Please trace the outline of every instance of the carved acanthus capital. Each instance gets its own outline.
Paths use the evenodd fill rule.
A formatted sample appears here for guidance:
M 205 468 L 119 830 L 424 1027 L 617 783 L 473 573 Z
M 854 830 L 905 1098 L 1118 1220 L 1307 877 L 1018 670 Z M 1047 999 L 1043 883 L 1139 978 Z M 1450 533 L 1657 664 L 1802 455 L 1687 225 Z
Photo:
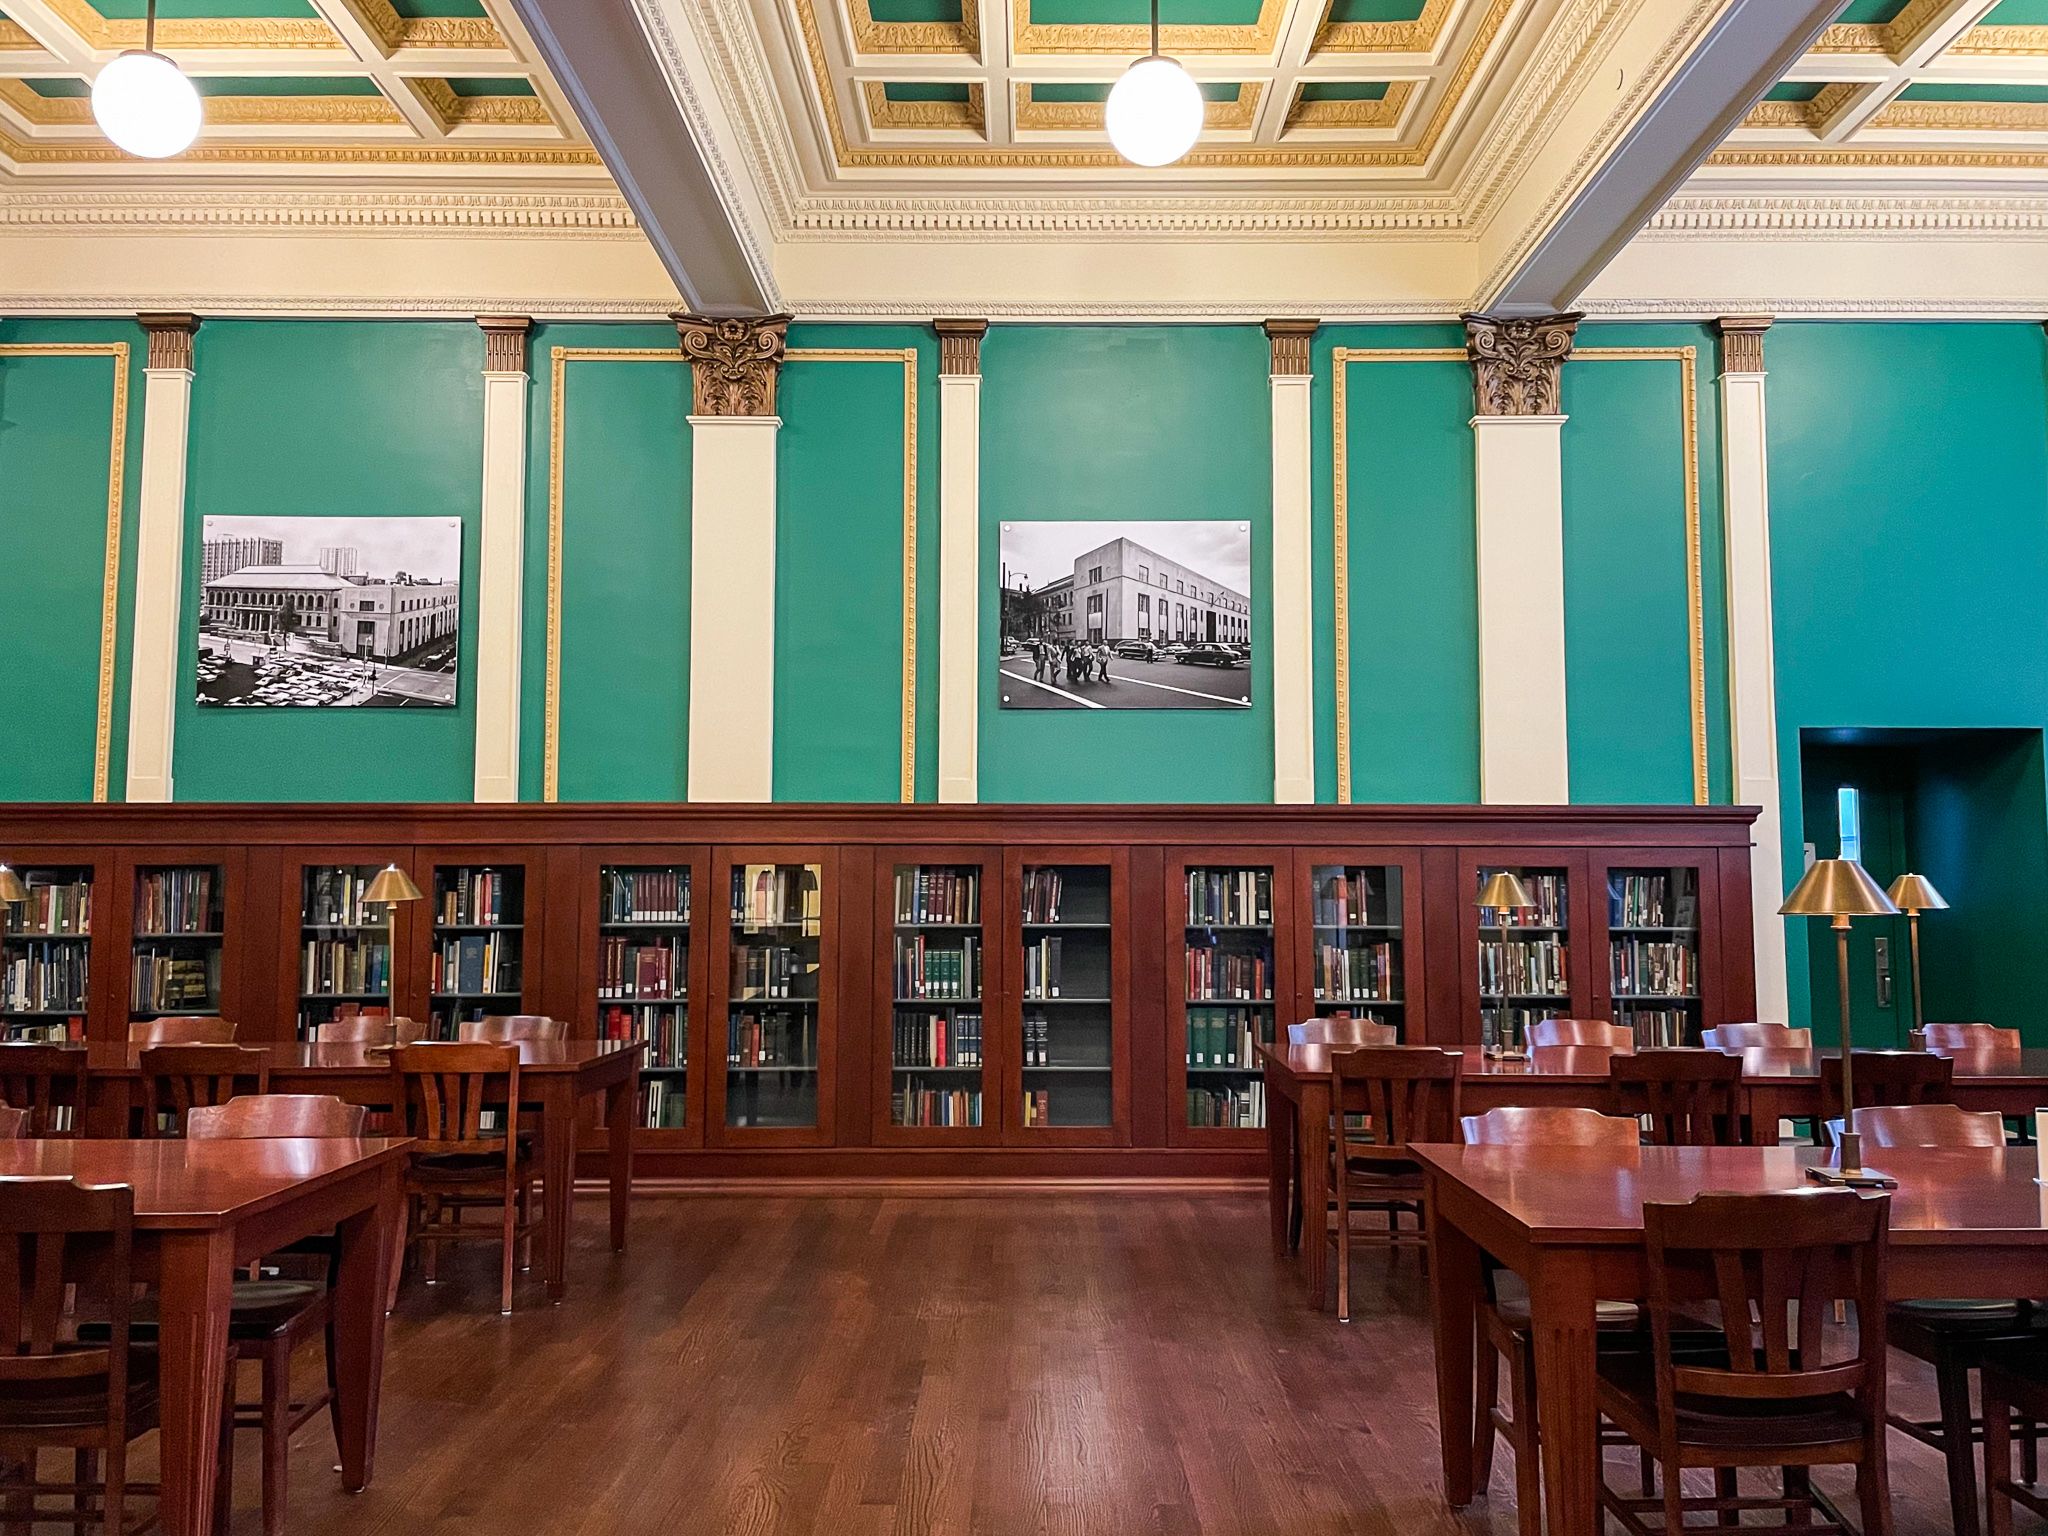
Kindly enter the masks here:
M 1560 376 L 1562 363 L 1572 350 L 1579 312 L 1547 316 L 1502 318 L 1465 314 L 1468 356 L 1474 371 L 1476 414 L 1483 416 L 1549 416 L 1561 414 Z
M 528 372 L 528 339 L 533 323 L 529 316 L 479 316 L 477 322 L 485 337 L 486 349 L 484 372 L 502 374 Z
M 681 313 L 671 316 L 676 323 L 683 353 L 693 370 L 693 415 L 729 417 L 773 416 L 776 411 L 776 382 L 785 354 L 789 315 L 712 318 Z
M 1774 322 L 1771 316 L 1731 316 L 1720 318 L 1716 323 L 1721 339 L 1721 360 L 1723 374 L 1760 374 L 1764 372 L 1764 334 Z
M 975 376 L 980 374 L 979 349 L 990 323 L 985 319 L 970 318 L 937 318 L 932 323 L 940 342 L 940 362 L 939 371 L 941 376 Z
M 197 316 L 189 313 L 141 313 L 136 317 L 147 336 L 147 369 L 175 369 L 190 372 L 193 368 L 195 334 L 200 322 Z
M 1270 374 L 1277 376 L 1298 376 L 1311 374 L 1310 347 L 1313 336 L 1321 322 L 1311 318 L 1277 318 L 1264 321 L 1263 328 L 1270 345 Z

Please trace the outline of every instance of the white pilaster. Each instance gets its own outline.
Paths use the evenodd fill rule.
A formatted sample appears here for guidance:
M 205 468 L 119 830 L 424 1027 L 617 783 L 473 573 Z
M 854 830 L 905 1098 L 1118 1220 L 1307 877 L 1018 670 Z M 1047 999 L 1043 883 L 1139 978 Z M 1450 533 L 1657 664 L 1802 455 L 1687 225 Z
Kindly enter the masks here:
M 941 341 L 939 390 L 940 436 L 938 730 L 938 800 L 970 804 L 978 799 L 979 627 L 979 469 L 981 382 L 978 350 L 988 322 L 974 319 L 942 319 L 934 322 Z
M 688 794 L 691 801 L 756 802 L 772 799 L 775 665 L 777 416 L 692 416 L 688 419 L 692 432 L 692 540 Z M 831 742 L 818 742 L 817 750 L 831 751 Z
M 185 315 L 141 315 L 149 339 L 143 412 L 125 799 L 132 802 L 169 802 L 174 792 L 175 691 L 178 673 L 183 586 L 182 566 L 195 318 Z
M 1561 804 L 1569 802 L 1564 626 L 1561 432 L 1566 416 L 1558 415 L 1480 415 L 1472 418 L 1475 440 L 1482 801 L 1491 804 Z
M 1785 895 L 1774 677 L 1765 379 L 1762 338 L 1767 319 L 1723 320 L 1724 369 L 1720 377 L 1729 628 L 1731 716 L 1735 799 L 1761 808 L 1753 827 L 1751 870 L 1757 1018 L 1776 1022 L 1788 1018 L 1788 981 L 1784 919 L 1777 914 Z
M 1315 800 L 1313 639 L 1311 374 L 1308 360 L 1315 321 L 1268 321 L 1264 327 L 1271 343 L 1272 569 L 1272 664 L 1275 803 L 1306 804 Z
M 486 341 L 479 566 L 476 728 L 474 755 L 474 799 L 478 802 L 512 802 L 519 798 L 519 781 L 527 427 L 529 377 L 525 344 L 531 321 L 522 317 L 480 318 Z

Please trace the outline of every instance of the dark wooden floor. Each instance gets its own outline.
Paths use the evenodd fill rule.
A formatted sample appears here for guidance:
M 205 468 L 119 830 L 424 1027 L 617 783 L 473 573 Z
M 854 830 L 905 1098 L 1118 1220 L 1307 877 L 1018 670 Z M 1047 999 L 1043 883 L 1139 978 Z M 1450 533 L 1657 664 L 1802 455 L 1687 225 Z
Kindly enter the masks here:
M 1460 1517 L 1441 1505 L 1426 1300 L 1417 1260 L 1365 1256 L 1358 1318 L 1348 1328 L 1303 1307 L 1291 1276 L 1269 1256 L 1262 1198 L 1237 1192 L 1190 1195 L 1071 1194 L 962 1199 L 643 1197 L 636 1206 L 630 1254 L 607 1253 L 599 1203 L 582 1201 L 566 1304 L 549 1308 L 529 1282 L 511 1320 L 495 1314 L 494 1249 L 461 1252 L 432 1291 L 409 1280 L 391 1337 L 376 1482 L 364 1496 L 340 1494 L 324 1419 L 296 1439 L 289 1530 L 309 1536 L 592 1536 L 652 1532 L 713 1536 L 1070 1533 L 1074 1536 L 1315 1536 L 1514 1531 L 1510 1454 L 1501 1454 L 1492 1496 Z M 1948 1529 L 1938 1459 L 1893 1436 L 1896 1525 L 1902 1536 Z M 253 1436 L 243 1436 L 235 1531 L 256 1532 Z M 1897 1389 L 1916 1406 L 1929 1397 L 1919 1368 L 1902 1364 Z

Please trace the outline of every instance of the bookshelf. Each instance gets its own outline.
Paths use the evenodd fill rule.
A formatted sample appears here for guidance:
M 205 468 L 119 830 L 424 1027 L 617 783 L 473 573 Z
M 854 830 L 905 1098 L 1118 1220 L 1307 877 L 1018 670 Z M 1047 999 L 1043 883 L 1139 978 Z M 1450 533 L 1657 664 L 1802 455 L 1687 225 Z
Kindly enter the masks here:
M 693 1129 L 689 1075 L 694 869 L 689 862 L 602 862 L 595 871 L 596 913 L 596 1034 L 602 1039 L 646 1041 L 647 1053 L 641 1081 L 641 1125 L 648 1131 L 675 1132 Z
M 1121 1119 L 1118 1012 L 1119 871 L 1111 861 L 1083 862 L 1067 857 L 1058 862 L 1024 862 L 1014 885 L 1019 903 L 1018 1029 L 1014 1038 L 1019 1060 L 1018 1125 L 1021 1140 L 1051 1140 L 1083 1145 L 1112 1138 Z
M 134 902 L 130 935 L 129 1020 L 140 1021 L 167 1015 L 222 1015 L 226 928 L 227 869 L 218 863 L 138 866 L 134 878 Z
M 298 915 L 299 926 L 297 1012 L 297 1034 L 301 1040 L 318 1041 L 321 1026 L 346 1011 L 392 1011 L 396 979 L 395 914 L 390 906 L 368 903 L 363 897 L 383 862 L 362 863 L 308 863 L 300 868 Z
M 1482 862 L 1475 871 L 1465 900 L 1473 903 L 1488 878 L 1506 868 L 1520 879 L 1534 904 L 1529 910 L 1477 910 L 1477 969 L 1480 1046 L 1516 1052 L 1525 1046 L 1529 1025 L 1545 1018 L 1574 1016 L 1573 980 L 1580 972 L 1572 957 L 1572 893 L 1575 872 L 1571 867 Z
M 5 935 L 0 935 L 0 1020 L 6 1040 L 60 1042 L 85 1040 L 91 1000 L 91 949 L 94 869 L 88 865 L 19 866 L 16 872 L 28 888 L 28 900 L 6 905 Z
M 878 855 L 876 869 L 884 900 L 877 928 L 885 931 L 886 971 L 878 966 L 876 1018 L 888 1020 L 887 1037 L 872 1044 L 879 1062 L 887 1063 L 886 1099 L 876 1102 L 877 1138 L 891 1144 L 989 1143 L 997 1138 L 1001 1107 L 990 1090 L 992 1053 L 985 1023 L 999 992 L 996 960 L 987 941 L 989 919 L 1001 895 L 989 879 L 991 861 L 954 850 L 891 850 Z
M 1606 869 L 1607 998 L 1613 1022 L 1633 1027 L 1640 1047 L 1698 1045 L 1703 1001 L 1701 871 L 1694 865 L 1621 865 Z
M 1256 1047 L 1275 1040 L 1278 1000 L 1293 991 L 1279 974 L 1277 939 L 1293 860 L 1276 852 L 1270 859 L 1198 855 L 1176 864 L 1168 890 L 1180 921 L 1169 967 L 1172 984 L 1170 1054 L 1180 1083 L 1180 1098 L 1169 1106 L 1169 1126 L 1197 1144 L 1211 1139 L 1253 1141 L 1265 1125 L 1264 1090 Z
M 523 1011 L 523 961 L 525 952 L 526 870 L 522 863 L 433 865 L 429 893 L 431 926 L 427 975 L 429 1016 L 433 1039 L 454 1040 L 460 1021 Z
M 728 869 L 724 1028 L 725 1070 L 719 1083 L 720 1140 L 729 1144 L 807 1144 L 828 1135 L 831 1085 L 826 1081 L 830 1038 L 825 1012 L 825 869 L 822 862 L 751 861 L 734 855 Z
M 1401 861 L 1373 862 L 1351 859 L 1342 862 L 1315 860 L 1308 865 L 1309 1013 L 1321 1017 L 1343 1014 L 1396 1027 L 1404 1041 L 1421 1042 L 1420 1031 L 1411 1028 L 1408 1013 L 1410 998 L 1405 981 L 1406 945 L 1414 873 Z

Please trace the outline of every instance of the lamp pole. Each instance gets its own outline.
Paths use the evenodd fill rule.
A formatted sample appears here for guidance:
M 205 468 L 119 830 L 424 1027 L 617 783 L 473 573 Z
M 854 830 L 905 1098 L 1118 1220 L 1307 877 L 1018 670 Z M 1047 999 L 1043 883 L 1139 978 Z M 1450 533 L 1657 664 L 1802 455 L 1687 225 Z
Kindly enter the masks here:
M 1855 1128 L 1855 1098 L 1853 1078 L 1853 1050 L 1849 952 L 1850 918 L 1847 913 L 1836 913 L 1831 924 L 1836 936 L 1844 1117 L 1844 1127 L 1838 1145 L 1840 1171 L 1847 1177 L 1861 1174 L 1860 1135 Z

